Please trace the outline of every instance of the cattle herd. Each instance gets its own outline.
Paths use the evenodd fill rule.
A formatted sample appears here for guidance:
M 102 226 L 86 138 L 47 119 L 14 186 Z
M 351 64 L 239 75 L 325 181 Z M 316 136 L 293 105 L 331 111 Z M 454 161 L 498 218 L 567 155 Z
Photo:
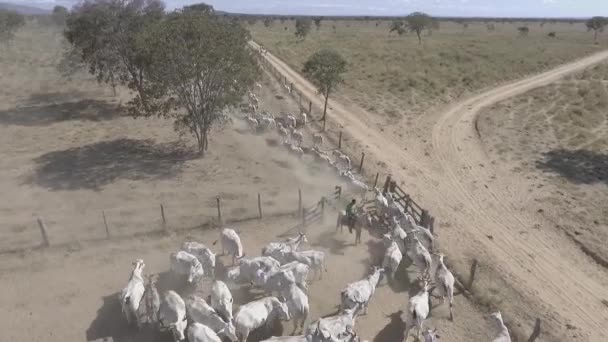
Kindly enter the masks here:
M 215 244 L 220 241 L 222 255 L 229 255 L 233 261 L 223 281 L 216 279 L 216 254 L 204 244 L 196 242 L 184 242 L 179 251 L 170 254 L 170 268 L 172 273 L 187 285 L 196 287 L 205 276 L 214 280 L 206 300 L 193 294 L 183 298 L 175 291 L 169 290 L 160 297 L 151 276 L 144 285 L 143 270 L 145 265 L 143 260 L 136 260 L 128 283 L 120 295 L 123 315 L 129 324 L 141 328 L 146 325 L 170 332 L 175 340 L 193 342 L 245 341 L 253 330 L 270 328 L 277 321 L 293 321 L 292 336 L 272 337 L 264 341 L 304 342 L 342 342 L 361 341 L 354 329 L 358 315 L 367 313 L 368 306 L 385 273 L 389 281 L 396 281 L 395 277 L 404 256 L 417 268 L 420 291 L 410 298 L 405 316 L 405 338 L 414 326 L 417 331 L 416 336 L 427 342 L 437 341 L 439 337 L 437 330 L 425 330 L 422 325 L 430 313 L 430 295 L 448 301 L 450 312 L 449 320 L 453 320 L 454 277 L 444 263 L 444 255 L 432 252 L 434 248 L 434 235 L 426 228 L 418 225 L 413 217 L 403 210 L 391 193 L 384 194 L 376 188 L 375 215 L 364 211 L 362 207 L 357 208 L 355 228 L 359 233 L 363 226 L 383 233 L 385 251 L 382 263 L 372 267 L 370 274 L 361 280 L 350 283 L 340 292 L 340 309 L 336 315 L 318 319 L 306 325 L 309 312 L 308 284 L 310 280 L 321 279 L 327 270 L 325 252 L 312 250 L 300 251 L 300 246 L 308 242 L 304 232 L 280 242 L 271 242 L 262 248 L 260 257 L 246 257 L 239 234 L 234 229 L 224 228 Z M 233 310 L 233 297 L 227 284 L 262 288 L 265 297 L 241 305 L 237 310 Z M 498 342 L 510 341 L 509 333 L 502 320 L 501 313 L 491 314 L 500 326 L 499 336 L 493 341 Z M 344 215 L 343 211 L 338 218 L 338 227 Z

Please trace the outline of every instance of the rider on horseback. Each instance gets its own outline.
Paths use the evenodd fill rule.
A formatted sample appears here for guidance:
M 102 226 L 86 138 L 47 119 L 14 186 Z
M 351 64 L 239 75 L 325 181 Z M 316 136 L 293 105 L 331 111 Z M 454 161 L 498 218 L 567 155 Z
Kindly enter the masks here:
M 355 211 L 355 207 L 356 201 L 357 200 L 353 199 L 352 200 L 346 207 L 346 215 L 348 223 L 349 232 L 352 233 L 352 228 L 354 227 L 356 220 Z

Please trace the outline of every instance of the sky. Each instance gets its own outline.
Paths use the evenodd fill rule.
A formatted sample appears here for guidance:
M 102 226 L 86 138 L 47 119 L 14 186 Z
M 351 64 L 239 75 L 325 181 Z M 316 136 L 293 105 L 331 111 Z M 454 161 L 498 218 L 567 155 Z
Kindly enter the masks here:
M 599 15 L 608 16 L 608 0 L 203 0 L 203 2 L 213 5 L 215 9 L 230 12 L 260 14 L 322 15 L 377 15 L 381 16 L 404 15 L 416 11 L 421 11 L 436 16 L 474 16 L 497 17 L 589 17 Z M 0 0 L 3 1 L 49 8 L 55 4 L 68 5 L 76 3 L 76 0 Z M 164 0 L 168 9 L 179 8 L 185 5 L 200 2 L 196 0 Z

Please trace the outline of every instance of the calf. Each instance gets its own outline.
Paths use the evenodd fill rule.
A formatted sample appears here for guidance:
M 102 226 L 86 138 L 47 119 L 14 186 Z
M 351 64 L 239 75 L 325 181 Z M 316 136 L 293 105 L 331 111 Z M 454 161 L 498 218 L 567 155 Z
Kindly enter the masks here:
M 287 305 L 278 300 L 276 297 L 267 297 L 254 301 L 241 306 L 235 316 L 236 333 L 240 342 L 245 342 L 249 336 L 250 332 L 265 325 L 268 326 L 276 319 L 285 320 L 289 320 L 290 317 Z
M 195 322 L 203 324 L 212 329 L 216 334 L 225 336 L 232 341 L 236 341 L 237 339 L 234 325 L 232 320 L 226 321 L 209 305 L 208 305 L 204 299 L 196 296 L 191 296 L 186 302 L 186 309 L 189 320 Z
M 170 254 L 170 270 L 179 275 L 187 276 L 187 282 L 191 284 L 197 283 L 201 280 L 204 275 L 204 271 L 202 265 L 197 258 L 193 255 L 184 251 L 178 251 L 178 252 Z
M 319 279 L 321 279 L 323 271 L 327 272 L 327 269 L 325 261 L 325 253 L 321 251 L 306 251 L 302 252 L 294 251 L 290 251 L 288 254 L 288 259 L 291 261 L 297 261 L 304 264 L 308 265 L 313 271 L 319 275 Z
M 138 327 L 140 327 L 137 313 L 140 305 L 140 302 L 145 293 L 144 281 L 142 276 L 142 272 L 145 265 L 142 259 L 138 259 L 133 262 L 134 267 L 132 271 L 128 282 L 126 286 L 122 291 L 120 295 L 121 307 L 128 324 L 137 323 Z
M 362 307 L 364 311 L 364 314 L 367 314 L 367 308 L 371 299 L 380 280 L 381 275 L 384 273 L 384 269 L 380 268 L 374 267 L 372 274 L 365 278 L 365 279 L 348 284 L 346 288 L 341 291 L 341 306 L 340 310 L 342 313 L 346 309 L 352 309 Z
M 167 291 L 164 296 L 160 305 L 159 316 L 160 330 L 165 331 L 170 330 L 175 341 L 182 341 L 185 337 L 184 332 L 187 326 L 186 315 L 186 308 L 184 300 L 174 291 Z
M 216 255 L 208 248 L 203 244 L 196 242 L 183 242 L 181 250 L 182 250 L 191 254 L 195 256 L 203 266 L 204 272 L 205 274 L 209 274 L 211 277 L 215 277 Z
M 227 320 L 232 320 L 233 316 L 232 312 L 233 306 L 233 298 L 229 289 L 224 282 L 216 280 L 213 284 L 211 290 L 210 298 L 211 306 L 215 311 Z
M 354 331 L 357 313 L 359 308 L 358 307 L 353 309 L 348 309 L 342 314 L 325 318 L 320 318 L 316 321 L 309 324 L 306 330 L 305 335 L 315 342 L 353 341 L 357 340 L 357 335 Z

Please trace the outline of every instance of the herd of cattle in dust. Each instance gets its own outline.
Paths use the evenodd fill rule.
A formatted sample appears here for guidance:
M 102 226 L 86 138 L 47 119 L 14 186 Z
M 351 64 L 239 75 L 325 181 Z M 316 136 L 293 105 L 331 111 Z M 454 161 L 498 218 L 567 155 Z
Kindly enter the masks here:
M 263 341 L 304 342 L 348 342 L 361 341 L 354 327 L 358 316 L 367 314 L 367 308 L 379 283 L 386 277 L 390 281 L 395 281 L 395 275 L 405 257 L 417 268 L 420 291 L 410 298 L 405 315 L 405 335 L 407 339 L 412 328 L 416 329 L 416 336 L 426 342 L 438 341 L 438 330 L 423 329 L 424 321 L 429 316 L 431 293 L 450 307 L 450 321 L 453 317 L 454 277 L 444 263 L 444 255 L 432 253 L 434 238 L 429 230 L 416 224 L 414 218 L 403 210 L 390 193 L 384 194 L 376 188 L 375 217 L 358 207 L 354 230 L 374 229 L 383 233 L 385 251 L 382 263 L 373 267 L 369 275 L 363 279 L 347 284 L 340 293 L 340 308 L 336 315 L 317 319 L 307 324 L 309 312 L 308 285 L 310 281 L 322 278 L 327 269 L 325 251 L 302 250 L 301 246 L 309 241 L 302 232 L 284 241 L 267 243 L 258 257 L 245 257 L 244 246 L 236 230 L 229 228 L 222 228 L 219 239 L 212 244 L 220 243 L 221 254 L 232 257 L 232 267 L 228 269 L 223 281 L 216 278 L 216 253 L 204 244 L 197 242 L 184 242 L 179 251 L 170 254 L 170 270 L 186 286 L 194 289 L 208 276 L 213 282 L 207 299 L 192 294 L 183 299 L 176 291 L 168 290 L 160 297 L 152 277 L 145 284 L 143 272 L 145 265 L 143 260 L 136 260 L 129 281 L 120 296 L 123 315 L 129 324 L 141 329 L 145 326 L 171 333 L 175 341 L 201 342 L 246 341 L 251 332 L 261 328 L 267 331 L 278 321 L 293 321 L 293 335 L 273 337 Z M 265 297 L 241 304 L 237 310 L 232 310 L 235 304 L 227 283 L 234 286 L 247 286 L 262 289 Z M 494 342 L 510 341 L 509 333 L 498 311 L 492 315 L 498 323 L 500 329 Z M 344 212 L 340 212 L 336 232 L 340 229 Z M 391 223 L 385 227 L 378 221 L 378 217 Z
M 390 281 L 396 281 L 395 276 L 400 267 L 405 267 L 404 257 L 416 268 L 420 290 L 409 299 L 404 319 L 406 341 L 412 328 L 416 328 L 416 338 L 425 342 L 437 342 L 440 336 L 437 329 L 425 329 L 423 325 L 430 313 L 431 297 L 441 298 L 441 303 L 449 305 L 449 321 L 453 320 L 453 303 L 455 278 L 445 264 L 443 254 L 434 253 L 435 238 L 430 230 L 417 224 L 416 220 L 395 200 L 393 194 L 374 188 L 373 208 L 356 207 L 352 222 L 342 210 L 337 219 L 336 232 L 343 231 L 343 224 L 355 231 L 355 245 L 361 242 L 362 228 L 381 234 L 384 244 L 384 257 L 364 279 L 347 284 L 340 293 L 340 308 L 334 316 L 324 317 L 309 322 L 309 281 L 320 279 L 327 270 L 325 251 L 301 250 L 300 246 L 308 242 L 306 234 L 301 232 L 285 241 L 271 242 L 264 247 L 258 257 L 245 257 L 244 246 L 236 230 L 223 227 L 219 238 L 213 245 L 220 241 L 221 255 L 231 256 L 232 264 L 223 280 L 216 278 L 216 253 L 201 242 L 184 242 L 179 251 L 170 254 L 170 270 L 187 288 L 196 289 L 206 276 L 214 281 L 206 300 L 192 293 L 183 299 L 175 290 L 168 290 L 160 296 L 151 275 L 145 283 L 143 272 L 146 263 L 140 259 L 136 260 L 128 282 L 120 295 L 122 312 L 128 324 L 140 330 L 145 327 L 171 334 L 175 341 L 201 342 L 246 341 L 252 332 L 261 329 L 268 333 L 277 321 L 293 321 L 292 335 L 272 337 L 263 341 L 288 342 L 353 342 L 361 340 L 355 329 L 356 317 L 364 315 L 379 283 L 386 277 Z M 309 153 L 318 162 L 322 162 L 333 168 L 357 190 L 365 195 L 371 189 L 352 174 L 350 158 L 338 150 L 332 151 L 331 156 L 320 149 L 324 137 L 316 133 L 312 135 L 313 148 L 303 147 L 304 135 L 301 131 L 307 126 L 307 115 L 303 112 L 298 116 L 286 114 L 276 118 L 267 112 L 258 110 L 259 101 L 254 92 L 248 94 L 249 115 L 244 118 L 252 131 L 259 134 L 275 128 L 287 150 L 299 157 Z M 234 300 L 228 285 L 262 289 L 265 297 L 246 303 L 239 303 L 238 310 L 233 310 Z M 494 342 L 510 342 L 511 338 L 499 311 L 491 315 L 497 323 L 498 328 Z

